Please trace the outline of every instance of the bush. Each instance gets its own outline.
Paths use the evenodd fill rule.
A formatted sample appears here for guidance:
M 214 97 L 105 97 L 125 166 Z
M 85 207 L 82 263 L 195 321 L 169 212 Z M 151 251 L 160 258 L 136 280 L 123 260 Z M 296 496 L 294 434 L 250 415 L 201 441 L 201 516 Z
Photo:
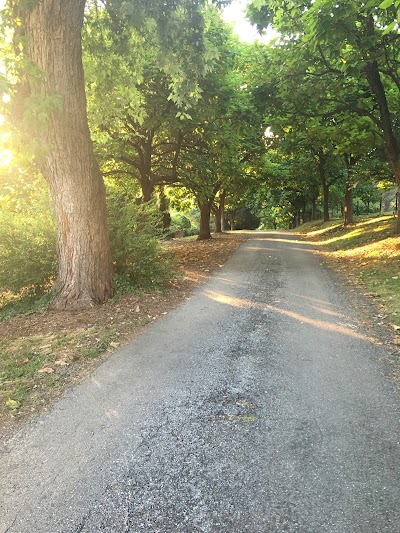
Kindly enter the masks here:
M 167 237 L 188 236 L 198 234 L 198 230 L 195 225 L 193 225 L 189 217 L 180 213 L 176 213 L 172 215 L 171 225 L 168 229 Z
M 0 292 L 10 291 L 16 293 L 25 288 L 32 293 L 42 292 L 51 277 L 57 273 L 57 263 L 55 225 L 50 208 L 27 208 L 19 210 L 11 210 L 6 207 L 0 211 Z
M 199 224 L 197 218 L 197 210 L 192 210 L 184 214 L 179 212 L 173 211 L 171 218 L 171 224 L 167 231 L 164 232 L 164 237 L 168 238 L 179 237 L 186 237 L 194 235 L 198 235 L 199 231 Z
M 131 201 L 127 202 L 115 193 L 108 198 L 108 216 L 110 235 L 111 249 L 116 275 L 116 282 L 120 292 L 126 292 L 131 289 L 158 286 L 170 278 L 172 274 L 172 260 L 162 249 L 160 242 L 160 214 L 154 202 L 138 205 Z

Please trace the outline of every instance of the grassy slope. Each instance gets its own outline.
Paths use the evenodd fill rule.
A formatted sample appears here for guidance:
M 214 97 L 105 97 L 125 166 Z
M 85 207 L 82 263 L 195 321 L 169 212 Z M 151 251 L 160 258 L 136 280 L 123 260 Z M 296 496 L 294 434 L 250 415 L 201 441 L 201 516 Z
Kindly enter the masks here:
M 354 283 L 363 285 L 373 295 L 379 297 L 384 305 L 390 321 L 396 330 L 400 329 L 400 236 L 394 236 L 394 217 L 383 216 L 376 218 L 363 218 L 345 228 L 341 220 L 335 220 L 328 223 L 314 222 L 305 224 L 296 230 L 312 241 L 333 265 L 345 272 Z

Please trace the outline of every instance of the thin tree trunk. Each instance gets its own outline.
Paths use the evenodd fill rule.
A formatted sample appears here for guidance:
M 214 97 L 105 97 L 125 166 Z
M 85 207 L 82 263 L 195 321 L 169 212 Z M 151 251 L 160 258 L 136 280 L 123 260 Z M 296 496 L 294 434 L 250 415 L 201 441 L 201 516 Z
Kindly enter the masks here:
M 226 192 L 224 191 L 223 190 L 220 196 L 220 211 L 221 227 L 221 231 L 224 232 L 226 231 L 225 214 L 225 208 Z
M 330 220 L 329 209 L 329 185 L 326 178 L 326 165 L 328 157 L 322 150 L 319 150 L 317 154 L 318 156 L 318 165 L 320 182 L 322 187 L 323 195 L 323 218 L 324 222 L 328 222 Z
M 314 199 L 312 201 L 312 209 L 311 220 L 313 221 L 317 220 L 317 201 L 318 200 Z
M 329 208 L 329 187 L 330 186 L 325 183 L 323 185 L 323 221 L 327 223 L 330 219 Z
M 305 224 L 307 217 L 306 211 L 307 209 L 307 203 L 305 199 L 303 202 L 301 213 L 301 223 Z
M 230 215 L 230 227 L 231 231 L 235 231 L 236 228 L 235 223 L 234 212 L 231 212 Z
M 214 211 L 215 221 L 215 233 L 222 233 L 221 216 L 221 205 L 217 206 Z
M 346 226 L 352 223 L 353 223 L 353 185 L 347 181 L 346 184 L 345 196 L 344 209 L 344 225 Z
M 396 204 L 397 208 L 397 215 L 396 228 L 395 230 L 397 234 L 400 234 L 400 160 L 395 167 L 395 171 L 398 185 L 397 190 L 397 200 Z
M 106 219 L 105 188 L 99 168 L 95 159 L 87 121 L 86 102 L 82 62 L 81 35 L 85 0 L 42 0 L 33 10 L 26 14 L 26 28 L 28 40 L 28 55 L 39 71 L 29 79 L 31 95 L 45 102 L 55 95 L 60 99 L 60 105 L 49 105 L 47 123 L 36 129 L 35 136 L 44 147 L 44 154 L 37 160 L 50 189 L 57 223 L 58 237 L 59 271 L 56 285 L 57 295 L 54 305 L 55 309 L 70 309 L 87 308 L 105 301 L 113 294 L 112 268 Z

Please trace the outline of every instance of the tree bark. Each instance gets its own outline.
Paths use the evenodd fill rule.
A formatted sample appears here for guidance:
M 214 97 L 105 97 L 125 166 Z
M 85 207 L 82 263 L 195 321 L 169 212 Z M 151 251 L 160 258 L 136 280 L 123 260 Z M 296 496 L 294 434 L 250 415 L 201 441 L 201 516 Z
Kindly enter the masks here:
M 59 271 L 55 287 L 57 293 L 54 309 L 83 309 L 103 302 L 113 295 L 112 267 L 106 218 L 105 188 L 98 164 L 95 159 L 88 126 L 82 58 L 81 37 L 85 0 L 42 0 L 33 10 L 26 14 L 27 50 L 28 57 L 40 72 L 29 79 L 30 94 L 44 103 L 48 97 L 54 95 L 62 100 L 59 106 L 49 106 L 47 124 L 34 133 L 37 139 L 43 146 L 43 154 L 37 160 L 50 189 L 57 223 L 58 239 Z
M 235 221 L 235 213 L 232 211 L 230 214 L 229 219 L 230 217 L 230 229 L 231 231 L 235 231 L 236 230 Z
M 376 60 L 372 60 L 366 64 L 366 76 L 369 84 L 374 94 L 379 110 L 382 132 L 385 144 L 385 150 L 386 156 L 395 176 L 398 189 L 400 192 L 400 142 L 396 131 L 395 124 L 397 117 L 391 115 L 389 105 L 386 94 L 385 88 L 382 82 L 379 66 Z M 371 14 L 367 20 L 367 34 L 373 36 L 375 32 L 375 22 Z M 396 233 L 400 234 L 400 209 L 398 208 L 397 212 Z
M 154 189 L 155 189 L 154 185 L 151 182 L 149 178 L 145 179 L 141 179 L 142 198 L 142 202 L 146 203 L 150 201 L 151 200 L 154 193 Z
M 210 201 L 207 200 L 199 202 L 200 216 L 200 223 L 199 234 L 196 240 L 206 240 L 211 239 L 210 222 L 211 210 Z
M 347 181 L 346 184 L 345 196 L 344 209 L 344 226 L 346 226 L 352 223 L 353 223 L 353 185 Z
M 317 199 L 313 199 L 312 202 L 312 209 L 311 220 L 313 221 L 317 220 Z
M 353 193 L 354 183 L 352 178 L 353 170 L 355 165 L 359 159 L 359 157 L 349 154 L 344 154 L 344 159 L 346 167 L 347 172 L 346 187 L 345 191 L 344 212 L 344 227 L 352 223 L 353 223 Z
M 215 220 L 215 233 L 222 233 L 221 216 L 221 205 L 217 205 L 219 206 L 214 210 Z
M 323 195 L 323 221 L 327 223 L 330 219 L 329 210 L 329 184 L 326 178 L 326 164 L 328 157 L 322 150 L 317 151 L 319 175 L 320 181 L 322 187 Z
M 221 231 L 224 232 L 226 231 L 225 214 L 225 207 L 226 193 L 227 192 L 223 191 L 222 192 L 220 195 L 220 213 L 221 227 Z
M 324 182 L 322 187 L 323 191 L 323 221 L 327 223 L 330 219 L 329 208 L 329 185 L 325 182 Z
M 396 202 L 397 208 L 397 214 L 396 229 L 396 233 L 399 234 L 400 234 L 400 163 L 399 161 L 398 175 L 399 179 L 398 179 L 397 198 L 397 204 Z

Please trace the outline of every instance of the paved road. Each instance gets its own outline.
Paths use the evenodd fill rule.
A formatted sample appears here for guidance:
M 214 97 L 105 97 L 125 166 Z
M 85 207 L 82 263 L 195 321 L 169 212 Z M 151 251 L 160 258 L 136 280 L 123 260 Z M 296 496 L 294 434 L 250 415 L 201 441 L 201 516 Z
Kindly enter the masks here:
M 354 308 L 349 308 L 345 292 L 306 245 L 285 232 L 259 233 L 240 247 L 228 263 L 184 305 L 148 328 L 144 334 L 101 366 L 88 381 L 66 394 L 51 412 L 21 432 L 3 448 L 0 469 L 0 531 L 14 533 L 111 532 L 364 533 L 400 532 L 400 439 L 399 394 L 390 378 L 385 345 L 380 345 L 372 332 L 364 331 Z

